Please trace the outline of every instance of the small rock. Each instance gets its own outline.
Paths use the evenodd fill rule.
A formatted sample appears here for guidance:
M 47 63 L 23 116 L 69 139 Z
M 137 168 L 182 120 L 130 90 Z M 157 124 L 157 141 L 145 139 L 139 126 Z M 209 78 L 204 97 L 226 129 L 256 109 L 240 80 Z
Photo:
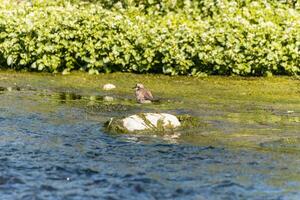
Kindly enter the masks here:
M 106 96 L 102 99 L 105 101 L 109 101 L 108 102 L 114 101 L 114 98 L 110 96 Z
M 13 88 L 11 87 L 7 87 L 7 91 L 11 92 L 12 90 L 13 92 Z
M 70 70 L 69 69 L 65 69 L 64 71 L 63 69 L 62 75 L 69 75 L 70 74 Z
M 88 98 L 92 101 L 96 101 L 97 99 L 97 97 L 95 96 L 91 96 Z
M 153 102 L 150 100 L 142 100 L 144 101 L 140 101 L 139 103 L 144 104 L 151 104 Z
M 117 87 L 113 84 L 107 83 L 109 84 L 106 84 L 103 86 L 103 90 L 111 90 L 116 88 Z

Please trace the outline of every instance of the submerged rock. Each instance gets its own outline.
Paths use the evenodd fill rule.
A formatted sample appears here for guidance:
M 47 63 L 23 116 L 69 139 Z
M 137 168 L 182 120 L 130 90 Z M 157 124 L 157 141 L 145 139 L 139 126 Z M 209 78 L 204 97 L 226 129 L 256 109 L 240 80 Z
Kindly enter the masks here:
M 7 87 L 7 91 L 11 92 L 12 90 L 13 92 L 13 88 L 11 87 Z
M 110 96 L 105 96 L 104 95 L 103 100 L 109 102 L 114 101 L 114 98 Z
M 22 89 L 18 86 L 14 86 L 12 87 L 8 87 L 5 89 L 9 92 L 15 91 L 19 91 Z
M 116 88 L 117 87 L 113 84 L 110 83 L 106 84 L 103 86 L 103 90 L 111 90 Z
M 165 113 L 140 113 L 142 114 L 137 114 L 127 117 L 119 119 L 115 119 L 113 118 L 106 124 L 106 128 L 109 130 L 117 132 L 126 132 L 147 131 L 145 130 L 160 131 L 171 130 L 181 126 L 181 123 L 178 118 L 174 115 L 169 114 Z

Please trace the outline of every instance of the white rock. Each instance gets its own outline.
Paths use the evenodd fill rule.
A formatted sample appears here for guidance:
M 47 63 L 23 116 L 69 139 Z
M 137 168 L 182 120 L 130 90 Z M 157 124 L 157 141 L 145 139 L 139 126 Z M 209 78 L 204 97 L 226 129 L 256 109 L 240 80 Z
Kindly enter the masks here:
M 138 115 L 133 115 L 128 117 L 124 119 L 123 120 L 123 124 L 124 128 L 125 128 L 130 131 L 143 130 L 148 129 L 148 127 L 144 121 L 145 120 L 141 119 Z
M 158 126 L 158 121 L 162 121 L 163 124 L 162 124 L 164 128 L 168 127 L 172 126 L 171 127 L 175 128 L 181 125 L 181 124 L 176 116 L 170 114 L 164 113 L 144 113 L 143 115 L 147 121 L 145 122 L 143 118 L 139 115 L 134 115 L 127 117 L 122 120 L 124 128 L 125 128 L 129 131 L 139 131 L 149 129 L 157 128 Z
M 105 84 L 103 87 L 103 90 L 111 90 L 116 88 L 116 86 L 112 84 L 108 83 L 109 84 Z

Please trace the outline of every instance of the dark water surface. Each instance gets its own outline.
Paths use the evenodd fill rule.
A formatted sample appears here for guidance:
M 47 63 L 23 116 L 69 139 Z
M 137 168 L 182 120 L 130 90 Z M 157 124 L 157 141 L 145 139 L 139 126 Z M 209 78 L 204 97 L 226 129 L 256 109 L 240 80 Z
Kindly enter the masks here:
M 187 139 L 179 142 L 159 137 L 116 136 L 105 133 L 102 127 L 103 123 L 111 115 L 118 113 L 133 111 L 138 108 L 126 107 L 117 111 L 107 110 L 99 105 L 97 112 L 87 108 L 90 102 L 87 98 L 78 96 L 66 98 L 60 93 L 43 94 L 35 91 L 3 91 L 0 96 L 0 200 L 12 199 L 16 200 L 47 199 L 51 200 L 86 199 L 191 199 L 199 200 L 214 199 L 268 199 L 300 199 L 300 157 L 297 151 L 293 153 L 276 152 L 242 148 L 230 148 L 208 144 L 195 144 Z M 231 126 L 226 122 L 221 120 L 224 126 Z

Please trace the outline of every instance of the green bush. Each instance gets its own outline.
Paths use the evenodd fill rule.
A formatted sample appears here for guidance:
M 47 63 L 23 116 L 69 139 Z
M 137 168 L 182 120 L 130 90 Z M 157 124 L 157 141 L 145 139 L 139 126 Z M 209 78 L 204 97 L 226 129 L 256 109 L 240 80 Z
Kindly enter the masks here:
M 75 0 L 71 3 L 63 0 L 57 1 L 36 0 L 19 2 L 3 0 L 0 4 L 0 63 L 3 68 L 23 69 L 31 71 L 66 72 L 73 70 L 83 70 L 92 73 L 120 71 L 142 73 L 157 73 L 191 75 L 219 74 L 226 75 L 234 74 L 243 75 L 264 75 L 281 74 L 296 75 L 300 74 L 300 14 L 298 9 L 299 5 L 295 3 L 260 0 L 256 1 L 245 0 L 235 1 L 226 0 L 220 1 L 211 0 L 201 1 L 184 0 L 178 1 L 166 0 L 162 1 L 136 0 L 111 1 L 101 0 L 97 3 L 88 3 Z

